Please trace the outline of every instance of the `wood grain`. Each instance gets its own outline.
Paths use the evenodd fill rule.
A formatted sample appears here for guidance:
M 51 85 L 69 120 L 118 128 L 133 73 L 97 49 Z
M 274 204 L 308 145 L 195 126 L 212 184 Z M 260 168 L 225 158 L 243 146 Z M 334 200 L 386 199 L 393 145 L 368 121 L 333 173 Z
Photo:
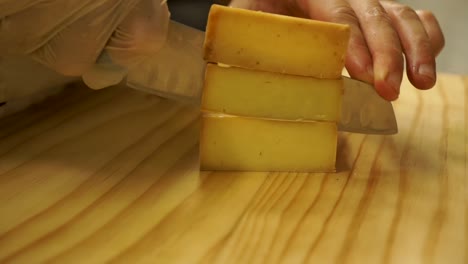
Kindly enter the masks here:
M 0 245 L 0 263 L 238 263 L 468 263 L 468 175 L 466 167 L 468 163 L 468 77 L 441 74 L 435 88 L 429 91 L 417 91 L 405 80 L 402 95 L 395 105 L 400 133 L 392 136 L 382 136 L 341 133 L 338 160 L 339 173 L 330 174 L 264 173 L 240 173 L 198 172 L 198 110 L 122 87 L 93 91 L 79 86 L 68 88 L 64 93 L 0 122 Z

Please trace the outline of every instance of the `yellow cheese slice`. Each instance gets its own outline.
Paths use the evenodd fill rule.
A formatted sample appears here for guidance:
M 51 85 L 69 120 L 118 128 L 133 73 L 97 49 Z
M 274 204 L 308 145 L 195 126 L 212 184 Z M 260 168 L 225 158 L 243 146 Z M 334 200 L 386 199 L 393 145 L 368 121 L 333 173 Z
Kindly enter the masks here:
M 251 69 L 330 79 L 341 77 L 345 57 L 351 29 L 348 25 L 324 22 L 307 19 L 267 13 L 217 5 L 212 5 L 207 23 L 204 47 L 204 57 L 206 61 L 219 63 Z
M 200 138 L 200 169 L 204 171 L 283 171 L 306 172 L 335 172 L 337 141 L 337 130 L 336 123 L 330 122 L 297 122 L 262 119 L 248 118 L 215 114 L 204 114 L 202 118 L 202 122 Z
M 324 79 L 251 70 L 235 67 L 222 67 L 209 63 L 206 68 L 205 80 L 201 108 L 205 111 L 219 112 L 241 116 L 292 120 L 303 120 L 338 121 L 340 114 L 341 99 L 343 92 L 343 79 Z

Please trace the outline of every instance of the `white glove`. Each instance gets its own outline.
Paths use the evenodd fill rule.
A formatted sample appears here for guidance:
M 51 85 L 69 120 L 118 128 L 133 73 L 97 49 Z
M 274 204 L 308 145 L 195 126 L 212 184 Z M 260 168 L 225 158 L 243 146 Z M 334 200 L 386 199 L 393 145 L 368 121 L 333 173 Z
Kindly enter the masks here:
M 119 82 L 125 75 L 126 71 L 149 55 L 155 53 L 163 46 L 166 37 L 170 14 L 165 0 L 52 0 L 48 1 L 38 0 L 0 0 L 0 57 L 16 55 L 25 55 L 66 76 L 82 77 L 91 88 L 102 88 Z

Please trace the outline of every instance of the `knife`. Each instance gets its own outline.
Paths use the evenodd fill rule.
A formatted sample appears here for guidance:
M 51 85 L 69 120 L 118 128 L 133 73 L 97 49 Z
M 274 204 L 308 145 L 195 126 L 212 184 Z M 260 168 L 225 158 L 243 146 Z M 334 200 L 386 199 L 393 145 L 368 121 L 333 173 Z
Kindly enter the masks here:
M 169 24 L 169 30 L 167 40 L 161 51 L 128 72 L 127 79 L 127 86 L 145 92 L 187 103 L 196 105 L 200 105 L 206 62 L 202 57 L 204 38 L 204 32 L 199 30 L 171 20 Z M 379 96 L 372 85 L 343 76 L 344 80 L 344 89 L 341 118 L 338 123 L 338 130 L 356 133 L 385 135 L 398 133 L 397 124 L 392 104 Z

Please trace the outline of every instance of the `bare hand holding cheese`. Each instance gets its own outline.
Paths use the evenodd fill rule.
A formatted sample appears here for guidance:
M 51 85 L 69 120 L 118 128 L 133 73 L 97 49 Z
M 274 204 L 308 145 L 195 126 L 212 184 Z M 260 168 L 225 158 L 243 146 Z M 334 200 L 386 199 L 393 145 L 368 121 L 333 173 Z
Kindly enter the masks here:
M 350 35 L 350 29 L 348 25 L 331 23 L 280 15 L 214 5 L 211 8 L 206 31 L 204 60 L 250 69 L 330 79 L 340 78 L 344 67 L 345 55 Z

